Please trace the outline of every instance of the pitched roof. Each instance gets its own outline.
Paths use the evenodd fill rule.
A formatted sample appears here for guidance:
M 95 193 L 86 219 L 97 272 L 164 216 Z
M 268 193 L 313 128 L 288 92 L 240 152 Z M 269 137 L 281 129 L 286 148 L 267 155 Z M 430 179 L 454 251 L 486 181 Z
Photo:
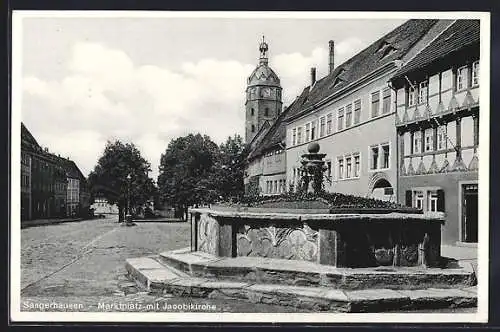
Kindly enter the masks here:
M 267 131 L 257 146 L 250 153 L 248 159 L 252 159 L 261 155 L 271 149 L 275 147 L 284 141 L 286 137 L 286 123 L 285 121 L 289 113 L 301 108 L 302 104 L 307 100 L 307 96 L 309 92 L 309 87 L 306 87 L 302 92 L 292 103 L 292 104 L 281 113 L 273 124 Z
M 479 43 L 480 31 L 480 24 L 479 20 L 457 20 L 425 48 L 397 72 L 393 77 L 399 77 L 410 72 L 426 67 L 428 64 L 441 59 L 447 56 L 451 56 L 454 52 L 477 43 Z
M 29 150 L 33 152 L 37 151 L 37 152 L 42 150 L 42 149 L 36 140 L 31 133 L 21 121 L 21 147 L 24 149 Z
M 85 178 L 83 174 L 78 167 L 74 161 L 61 157 L 52 154 L 52 156 L 57 163 L 62 167 L 63 167 L 66 172 L 66 176 L 73 178 L 77 178 L 81 180 L 85 179 Z
M 421 39 L 438 20 L 413 19 L 406 22 L 396 28 L 351 58 L 335 68 L 333 72 L 330 73 L 322 79 L 318 80 L 309 94 L 308 100 L 304 104 L 304 108 L 314 105 L 322 100 L 377 69 L 395 60 L 398 60 L 408 52 L 415 43 Z M 301 112 L 303 108 L 300 108 L 289 114 L 289 117 Z

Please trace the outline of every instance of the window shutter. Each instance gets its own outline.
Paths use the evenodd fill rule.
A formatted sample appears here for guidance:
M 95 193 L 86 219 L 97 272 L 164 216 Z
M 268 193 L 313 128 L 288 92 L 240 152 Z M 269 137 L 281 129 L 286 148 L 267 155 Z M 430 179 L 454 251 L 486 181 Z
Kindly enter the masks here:
M 407 190 L 406 193 L 406 206 L 408 207 L 412 207 L 412 192 L 411 190 Z
M 444 190 L 437 190 L 437 197 L 438 195 L 437 202 L 437 211 L 444 212 L 445 212 L 445 199 Z

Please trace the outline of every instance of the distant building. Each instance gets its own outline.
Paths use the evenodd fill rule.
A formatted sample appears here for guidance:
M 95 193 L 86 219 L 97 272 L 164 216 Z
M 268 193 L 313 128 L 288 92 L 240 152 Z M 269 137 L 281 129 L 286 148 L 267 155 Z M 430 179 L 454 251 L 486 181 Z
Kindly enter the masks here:
M 94 214 L 96 215 L 103 214 L 107 214 L 118 215 L 118 206 L 115 204 L 109 204 L 107 200 L 105 198 L 101 197 L 97 197 L 94 199 L 94 203 L 89 207 L 94 210 Z
M 443 242 L 452 244 L 458 243 L 478 243 L 478 169 L 479 147 L 479 79 L 480 53 L 479 44 L 480 28 L 478 20 L 457 20 L 422 51 L 396 73 L 391 81 L 393 86 L 397 89 L 397 112 L 396 123 L 398 136 L 398 167 L 399 175 L 398 194 L 400 202 L 429 211 L 440 211 L 445 212 L 447 220 L 443 228 Z
M 85 177 L 84 176 L 74 161 L 57 156 L 59 164 L 63 167 L 67 181 L 66 194 L 66 216 L 83 216 L 87 215 L 90 204 L 90 194 Z

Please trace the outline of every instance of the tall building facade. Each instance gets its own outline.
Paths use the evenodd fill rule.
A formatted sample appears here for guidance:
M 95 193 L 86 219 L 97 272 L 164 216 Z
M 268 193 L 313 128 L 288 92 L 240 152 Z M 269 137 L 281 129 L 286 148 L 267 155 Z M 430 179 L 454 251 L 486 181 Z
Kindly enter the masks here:
M 31 155 L 25 151 L 22 150 L 21 153 L 21 220 L 27 220 L 31 219 L 32 210 L 31 181 L 31 161 L 32 163 Z
M 479 130 L 479 70 L 480 66 L 479 51 L 479 20 L 457 20 L 420 53 L 396 73 L 391 81 L 396 90 L 397 115 L 396 120 L 398 144 L 398 169 L 399 173 L 398 190 L 399 201 L 426 211 L 440 211 L 446 213 L 446 222 L 442 231 L 443 242 L 448 244 L 463 243 L 478 243 L 478 186 Z
M 41 147 L 23 123 L 21 123 L 21 221 L 25 220 L 49 218 L 55 218 L 74 215 L 79 215 L 81 211 L 85 211 L 85 207 L 89 205 L 88 200 L 90 193 L 86 190 L 80 190 L 80 182 L 86 179 L 73 161 L 58 156 Z
M 296 188 L 300 178 L 301 156 L 307 152 L 307 147 L 310 142 L 319 142 L 321 152 L 326 154 L 325 160 L 327 169 L 324 186 L 326 191 L 337 192 L 392 201 L 397 201 L 397 149 L 395 119 L 395 106 L 396 94 L 388 82 L 397 70 L 423 49 L 453 21 L 423 20 L 409 20 L 370 45 L 347 61 L 334 68 L 334 43 L 330 42 L 330 66 L 328 75 L 317 82 L 313 76 L 306 100 L 295 112 L 290 112 L 285 119 L 286 125 L 286 139 L 287 181 L 290 187 Z

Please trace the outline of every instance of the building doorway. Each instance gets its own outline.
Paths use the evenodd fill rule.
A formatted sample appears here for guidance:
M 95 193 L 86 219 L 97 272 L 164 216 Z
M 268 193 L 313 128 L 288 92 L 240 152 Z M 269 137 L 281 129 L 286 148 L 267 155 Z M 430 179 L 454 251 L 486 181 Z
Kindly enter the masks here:
M 463 184 L 462 187 L 462 241 L 470 243 L 478 243 L 478 184 Z
M 394 191 L 390 183 L 390 182 L 383 178 L 377 180 L 373 186 L 373 189 L 371 194 L 371 198 L 372 198 L 385 201 L 394 201 L 395 199 Z

